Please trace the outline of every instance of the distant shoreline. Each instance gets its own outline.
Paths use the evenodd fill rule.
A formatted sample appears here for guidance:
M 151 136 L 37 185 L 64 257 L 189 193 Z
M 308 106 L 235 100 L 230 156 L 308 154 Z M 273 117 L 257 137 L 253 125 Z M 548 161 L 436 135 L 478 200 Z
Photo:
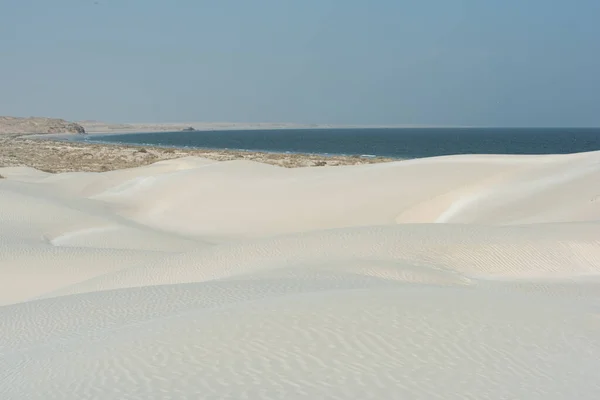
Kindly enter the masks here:
M 100 135 L 145 133 L 164 132 L 172 132 L 183 131 L 192 127 L 193 131 L 220 131 L 243 130 L 283 130 L 306 129 L 395 129 L 408 128 L 412 129 L 425 128 L 468 128 L 464 126 L 445 126 L 423 125 L 357 125 L 317 124 L 279 123 L 256 123 L 196 122 L 158 123 L 133 123 L 115 124 L 100 122 L 79 121 L 78 123 L 84 127 L 87 134 Z

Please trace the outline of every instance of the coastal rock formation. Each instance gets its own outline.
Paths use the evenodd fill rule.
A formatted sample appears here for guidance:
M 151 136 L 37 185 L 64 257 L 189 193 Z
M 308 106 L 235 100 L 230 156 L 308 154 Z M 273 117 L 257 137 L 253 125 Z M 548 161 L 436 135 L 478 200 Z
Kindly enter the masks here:
M 21 118 L 17 117 L 0 116 L 0 134 L 41 134 L 64 133 L 84 134 L 85 130 L 81 125 L 61 119 L 38 117 Z

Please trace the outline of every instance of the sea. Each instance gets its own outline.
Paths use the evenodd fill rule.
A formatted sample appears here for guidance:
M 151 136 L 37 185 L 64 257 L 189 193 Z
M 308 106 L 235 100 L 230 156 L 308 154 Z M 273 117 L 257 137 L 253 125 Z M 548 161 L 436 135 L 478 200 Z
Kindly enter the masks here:
M 87 135 L 82 139 L 89 142 L 189 148 L 221 149 L 286 153 L 306 153 L 326 155 L 355 155 L 365 157 L 387 157 L 403 159 L 459 154 L 564 154 L 600 150 L 600 128 L 380 128 L 374 129 L 362 128 L 360 129 L 312 129 L 188 131 L 141 133 L 110 135 Z

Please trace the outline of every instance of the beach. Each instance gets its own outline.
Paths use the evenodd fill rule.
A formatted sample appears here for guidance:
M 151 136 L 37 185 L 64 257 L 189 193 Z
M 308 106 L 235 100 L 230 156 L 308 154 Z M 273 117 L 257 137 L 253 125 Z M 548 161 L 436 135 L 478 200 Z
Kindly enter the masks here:
M 554 155 L 461 155 L 405 160 L 370 159 L 124 146 L 0 136 L 0 291 L 0 398 L 5 399 L 137 399 L 166 398 L 365 399 L 370 398 L 455 399 L 596 399 L 600 391 L 600 188 L 600 152 Z
M 5 1 L 0 1 L 0 211 L 0 400 L 600 400 L 600 1 L 258 1 Z

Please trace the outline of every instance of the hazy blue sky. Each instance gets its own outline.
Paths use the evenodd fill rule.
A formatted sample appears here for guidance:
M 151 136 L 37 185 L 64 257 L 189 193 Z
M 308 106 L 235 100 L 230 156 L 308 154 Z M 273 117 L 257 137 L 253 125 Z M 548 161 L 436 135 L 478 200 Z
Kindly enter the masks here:
M 270 121 L 322 123 L 530 126 L 600 126 L 600 0 L 293 0 L 0 0 L 0 115 L 34 115 L 130 122 L 217 121 Z

